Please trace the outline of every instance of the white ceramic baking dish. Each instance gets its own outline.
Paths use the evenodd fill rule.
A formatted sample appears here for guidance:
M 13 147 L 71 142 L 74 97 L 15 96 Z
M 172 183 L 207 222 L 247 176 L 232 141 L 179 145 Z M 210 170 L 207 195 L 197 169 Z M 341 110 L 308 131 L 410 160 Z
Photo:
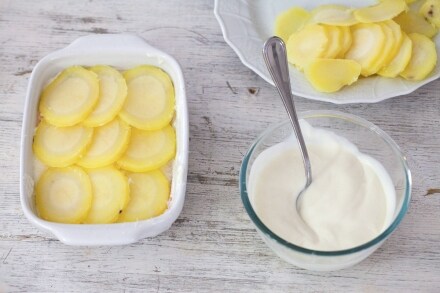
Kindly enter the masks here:
M 22 128 L 20 178 L 20 195 L 22 208 L 25 215 L 34 225 L 43 230 L 51 233 L 63 243 L 71 245 L 119 245 L 133 243 L 143 238 L 155 236 L 168 229 L 177 218 L 182 210 L 185 195 L 188 160 L 188 147 L 189 137 L 188 114 L 185 91 L 185 85 L 181 69 L 175 59 L 148 44 L 141 38 L 131 35 L 108 34 L 106 35 L 91 35 L 79 38 L 65 48 L 47 55 L 37 64 L 32 72 L 27 90 Z M 91 66 L 98 64 L 109 65 L 121 70 L 128 69 L 143 64 L 158 66 L 169 74 L 174 83 L 176 99 L 176 107 L 174 123 L 177 139 L 177 151 L 172 170 L 171 198 L 168 209 L 161 215 L 152 219 L 129 223 L 102 224 L 98 225 L 84 224 L 62 224 L 46 221 L 38 217 L 36 212 L 33 193 L 34 189 L 33 169 L 34 159 L 32 149 L 32 144 L 34 132 L 37 122 L 39 96 L 44 86 L 58 73 L 65 68 L 74 65 Z

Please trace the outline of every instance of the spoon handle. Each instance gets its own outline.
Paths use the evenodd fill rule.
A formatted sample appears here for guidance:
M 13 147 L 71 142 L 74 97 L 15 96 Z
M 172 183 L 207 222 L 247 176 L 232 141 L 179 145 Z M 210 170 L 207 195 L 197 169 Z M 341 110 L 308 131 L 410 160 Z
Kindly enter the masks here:
M 263 55 L 267 66 L 284 104 L 293 127 L 297 140 L 298 140 L 305 170 L 306 178 L 306 189 L 311 183 L 312 179 L 311 166 L 309 157 L 301 130 L 294 104 L 292 95 L 288 67 L 286 48 L 284 42 L 279 37 L 271 37 L 265 42 L 263 49 Z

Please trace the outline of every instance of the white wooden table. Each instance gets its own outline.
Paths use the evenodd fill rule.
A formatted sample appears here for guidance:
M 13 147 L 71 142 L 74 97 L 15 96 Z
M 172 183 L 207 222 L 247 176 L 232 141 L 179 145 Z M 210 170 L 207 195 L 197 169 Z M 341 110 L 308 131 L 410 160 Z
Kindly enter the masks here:
M 337 291 L 376 292 L 389 291 L 412 292 L 440 292 L 440 81 L 432 82 L 412 94 L 376 104 L 339 106 L 297 98 L 298 110 L 334 109 L 358 115 L 380 126 L 398 143 L 407 155 L 413 176 L 413 189 L 410 209 L 402 224 L 385 244 L 369 258 L 354 268 L 328 273 L 312 272 L 293 267 L 276 257 L 265 245 L 257 234 L 244 210 L 239 196 L 238 175 L 241 160 L 252 140 L 267 126 L 285 118 L 283 106 L 274 89 L 242 64 L 232 50 L 223 40 L 220 29 L 213 15 L 213 0 L 129 1 L 68 0 L 64 1 L 0 0 L 0 292 L 146 292 L 236 292 Z M 191 139 L 187 195 L 183 212 L 171 229 L 157 237 L 126 246 L 110 247 L 69 247 L 41 232 L 31 225 L 22 213 L 19 200 L 19 160 L 20 134 L 25 93 L 30 73 L 37 61 L 47 54 L 68 44 L 78 37 L 95 33 L 130 33 L 139 35 L 155 46 L 173 55 L 182 65 L 186 81 L 189 106 Z

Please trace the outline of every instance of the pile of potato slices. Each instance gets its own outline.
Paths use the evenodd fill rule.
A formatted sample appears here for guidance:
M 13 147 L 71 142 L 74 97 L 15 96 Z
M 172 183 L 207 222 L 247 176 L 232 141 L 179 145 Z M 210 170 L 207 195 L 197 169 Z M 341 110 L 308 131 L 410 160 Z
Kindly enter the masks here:
M 146 219 L 160 215 L 167 209 L 170 192 L 170 181 L 162 171 L 175 157 L 176 141 L 175 131 L 171 124 L 174 114 L 175 100 L 173 83 L 167 73 L 155 66 L 143 65 L 128 70 L 122 73 L 112 67 L 104 65 L 98 65 L 87 69 L 80 66 L 74 66 L 64 69 L 42 91 L 39 104 L 40 120 L 34 135 L 33 150 L 36 157 L 44 166 L 44 170 L 37 180 L 35 191 L 36 208 L 40 217 L 49 221 L 74 224 L 99 224 L 136 221 Z
M 340 5 L 320 5 L 310 12 L 300 7 L 294 7 L 284 12 L 277 17 L 275 25 L 275 34 L 280 37 L 286 42 L 288 61 L 305 74 L 306 78 L 317 91 L 331 93 L 355 82 L 361 77 L 376 75 L 388 78 L 402 77 L 408 80 L 416 81 L 424 79 L 433 71 L 437 61 L 437 53 L 435 43 L 430 39 L 435 36 L 440 25 L 440 0 L 420 0 L 409 8 L 408 4 L 414 0 L 383 0 L 374 5 L 357 9 Z

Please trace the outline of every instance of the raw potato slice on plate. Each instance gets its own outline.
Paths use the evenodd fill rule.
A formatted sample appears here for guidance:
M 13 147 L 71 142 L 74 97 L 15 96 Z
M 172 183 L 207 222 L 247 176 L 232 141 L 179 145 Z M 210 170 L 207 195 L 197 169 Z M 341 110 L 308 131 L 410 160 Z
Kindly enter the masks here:
M 167 163 L 174 157 L 176 149 L 176 138 L 174 129 L 169 125 L 159 130 L 151 131 L 140 130 L 133 128 L 132 130 L 131 137 L 128 148 L 122 157 L 116 162 L 122 169 L 133 172 L 144 172 L 153 170 L 159 168 Z
M 407 34 L 414 33 L 419 33 L 425 35 L 430 38 L 434 37 L 437 33 L 437 29 L 432 25 L 421 15 L 416 12 L 410 10 L 410 11 L 402 13 L 395 18 L 394 19 L 395 22 L 400 25 L 401 29 Z
M 129 222 L 143 220 L 158 216 L 164 212 L 167 208 L 170 195 L 170 183 L 160 170 L 156 170 L 146 173 L 130 173 L 127 175 L 130 183 L 130 200 L 126 208 L 122 212 L 118 218 L 118 222 Z
M 173 117 L 175 104 L 174 89 L 173 84 L 168 74 L 159 68 L 152 66 L 143 65 L 124 72 L 123 76 L 126 80 L 128 89 L 127 97 L 119 116 L 129 124 L 139 129 L 148 130 L 157 130 L 162 128 L 169 124 Z
M 310 13 L 306 10 L 300 7 L 294 7 L 279 15 L 276 20 L 275 25 L 275 35 L 281 38 L 285 42 L 287 42 L 291 34 L 297 31 L 303 27 L 310 17 Z
M 350 26 L 359 22 L 356 19 L 353 14 L 353 9 L 340 5 L 333 5 L 323 5 L 319 6 L 313 10 L 312 10 L 309 22 L 312 23 L 317 23 L 330 25 L 341 26 Z
M 405 69 L 411 58 L 412 48 L 412 42 L 410 38 L 405 34 L 403 36 L 403 40 L 399 49 L 399 50 L 393 59 L 389 63 L 386 67 L 382 68 L 378 73 L 380 75 L 384 77 L 388 77 L 392 78 L 396 77 Z
M 356 19 L 360 22 L 365 23 L 375 23 L 391 19 L 395 17 L 409 8 L 404 0 L 384 0 L 373 6 L 363 7 L 365 8 L 360 8 L 354 11 L 354 15 Z
M 112 164 L 117 161 L 126 150 L 130 139 L 131 127 L 120 118 L 117 118 L 105 125 L 95 128 L 92 141 L 86 152 L 78 162 L 77 164 L 86 168 L 97 168 Z
M 315 24 L 310 24 L 305 27 L 299 31 L 291 35 L 286 45 L 288 61 L 293 64 L 299 67 L 299 69 L 303 69 L 309 62 L 316 58 L 322 57 L 326 54 L 326 50 L 329 44 L 329 39 L 328 34 L 326 29 L 323 25 Z
M 84 120 L 92 111 L 98 100 L 99 90 L 99 82 L 96 74 L 80 66 L 72 66 L 63 71 L 44 89 L 41 96 L 39 109 L 40 113 L 50 124 L 61 127 L 74 125 Z
M 315 61 L 311 62 L 305 70 L 305 74 L 310 83 L 318 90 L 322 92 L 335 92 L 342 88 L 343 86 L 353 84 L 358 78 L 362 67 L 356 62 L 352 60 L 340 59 L 316 59 Z
M 40 217 L 46 220 L 56 222 L 77 224 L 82 222 L 87 215 L 91 206 L 92 198 L 92 186 L 88 175 L 80 167 L 73 166 L 65 168 L 50 168 L 43 173 L 36 186 L 36 206 Z
M 89 212 L 83 223 L 90 224 L 99 224 L 112 223 L 116 221 L 123 210 L 127 205 L 129 200 L 129 186 L 127 178 L 123 173 L 112 166 L 95 169 L 90 169 L 86 171 L 90 177 L 92 188 L 92 194 L 93 194 L 90 211 Z
M 359 63 L 362 69 L 360 73 L 364 76 L 368 76 L 377 72 L 380 68 L 379 60 L 382 55 L 386 40 L 385 35 L 380 25 L 376 24 L 357 24 L 352 27 L 352 36 L 353 40 L 350 48 L 345 55 L 345 59 L 350 59 Z
M 97 74 L 99 81 L 99 99 L 93 111 L 83 122 L 84 125 L 90 127 L 95 127 L 103 125 L 109 122 L 115 118 L 121 109 L 125 101 L 127 94 L 127 86 L 124 78 L 120 72 L 109 66 L 100 65 L 90 68 L 89 70 Z
M 437 62 L 437 56 L 435 44 L 432 40 L 425 36 L 421 34 L 414 33 L 408 35 L 412 42 L 412 54 L 409 62 L 406 68 L 400 75 L 408 80 L 421 80 L 425 78 L 434 68 Z
M 93 128 L 90 128 L 79 125 L 64 127 L 57 127 L 49 124 L 43 119 L 38 126 L 34 137 L 33 148 L 35 155 L 45 164 L 52 167 L 66 167 L 77 162 L 86 150 L 92 139 L 93 133 Z
M 440 1 L 438 0 L 426 0 L 419 10 L 419 13 L 432 24 L 436 26 L 437 28 L 440 27 Z

